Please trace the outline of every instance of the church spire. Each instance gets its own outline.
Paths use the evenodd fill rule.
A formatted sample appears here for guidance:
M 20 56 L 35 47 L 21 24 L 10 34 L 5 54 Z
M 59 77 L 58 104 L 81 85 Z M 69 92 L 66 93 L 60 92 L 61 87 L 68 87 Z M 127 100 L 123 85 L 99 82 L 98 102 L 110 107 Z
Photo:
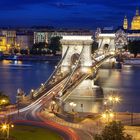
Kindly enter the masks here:
M 139 16 L 139 8 L 137 6 L 136 12 L 136 16 Z
M 128 29 L 128 21 L 126 16 L 125 15 L 124 20 L 123 27 L 124 29 Z

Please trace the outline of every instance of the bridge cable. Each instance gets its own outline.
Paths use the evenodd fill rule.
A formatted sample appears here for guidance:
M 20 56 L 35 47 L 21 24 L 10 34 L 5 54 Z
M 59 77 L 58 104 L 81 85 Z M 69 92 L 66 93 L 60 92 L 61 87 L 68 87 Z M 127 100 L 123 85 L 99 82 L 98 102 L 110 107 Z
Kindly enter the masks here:
M 61 65 L 67 54 L 70 47 L 68 46 L 65 52 L 65 53 L 59 62 L 57 66 L 57 67 L 50 76 L 44 84 L 44 86 L 46 86 L 52 78 L 54 75 L 55 74 L 57 73 L 58 67 L 59 69 Z M 34 94 L 37 94 L 41 91 L 38 91 L 42 88 L 40 87 L 34 91 Z
M 80 61 L 81 57 L 82 54 L 84 49 L 84 44 L 80 53 L 80 55 L 77 62 L 76 63 L 76 64 L 69 77 L 65 83 L 65 84 L 62 89 L 61 92 L 62 92 L 62 94 L 65 89 L 68 83 L 70 82 L 71 78 L 76 70 Z
M 63 102 L 70 96 L 72 92 L 79 84 L 90 76 L 90 74 L 84 74 L 86 75 L 82 75 L 80 81 L 77 81 L 74 87 L 71 88 L 69 92 L 67 89 L 67 92 L 61 97 L 61 101 L 63 101 Z M 104 61 L 110 57 L 112 56 L 110 55 L 111 56 L 107 56 L 104 58 L 93 67 L 96 67 L 97 70 L 100 66 L 101 66 Z M 94 73 L 94 78 L 96 75 L 96 71 L 94 71 L 93 75 Z M 93 69 L 95 68 L 91 68 Z
M 46 86 L 48 83 L 57 72 L 57 71 L 61 66 L 61 65 L 67 54 L 70 47 L 68 46 L 65 52 L 65 53 L 57 65 L 55 69 L 48 79 L 45 83 Z

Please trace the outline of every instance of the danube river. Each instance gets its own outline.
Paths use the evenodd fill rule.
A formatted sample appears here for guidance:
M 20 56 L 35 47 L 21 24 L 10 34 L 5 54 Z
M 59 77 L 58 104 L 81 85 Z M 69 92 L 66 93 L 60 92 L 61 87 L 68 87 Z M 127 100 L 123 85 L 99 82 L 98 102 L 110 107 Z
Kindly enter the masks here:
M 47 62 L 40 61 L 36 62 L 29 62 L 14 61 L 16 62 L 9 61 L 3 60 L 5 61 L 0 61 L 0 91 L 2 91 L 6 94 L 10 96 L 12 102 L 15 102 L 17 89 L 20 88 L 25 91 L 27 95 L 31 89 L 35 89 L 39 87 L 41 83 L 45 82 L 52 72 L 54 68 L 54 66 L 58 63 L 53 61 Z M 140 112 L 140 107 L 139 109 L 140 104 L 139 99 L 140 101 L 140 66 L 131 66 L 125 65 L 121 70 L 101 69 L 100 68 L 99 75 L 99 82 L 101 87 L 102 85 L 104 92 L 105 95 L 114 93 L 120 96 L 122 100 L 121 101 L 118 105 L 118 111 L 127 111 Z

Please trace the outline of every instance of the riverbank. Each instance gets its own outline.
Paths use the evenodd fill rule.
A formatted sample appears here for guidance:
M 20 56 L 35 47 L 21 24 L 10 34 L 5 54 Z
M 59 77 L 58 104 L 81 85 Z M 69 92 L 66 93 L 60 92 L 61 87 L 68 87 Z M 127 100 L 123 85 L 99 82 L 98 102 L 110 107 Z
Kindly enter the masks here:
M 0 60 L 9 60 L 16 61 L 14 60 L 21 61 L 59 61 L 61 59 L 61 55 L 54 55 L 56 56 L 52 55 L 47 55 L 43 56 L 39 55 L 5 55 L 1 56 Z

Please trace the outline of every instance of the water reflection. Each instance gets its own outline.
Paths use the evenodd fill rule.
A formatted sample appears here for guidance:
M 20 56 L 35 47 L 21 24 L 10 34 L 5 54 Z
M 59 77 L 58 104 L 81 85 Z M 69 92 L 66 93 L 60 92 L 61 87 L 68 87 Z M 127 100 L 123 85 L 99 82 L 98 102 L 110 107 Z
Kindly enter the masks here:
M 20 88 L 24 90 L 27 94 L 31 89 L 35 89 L 39 87 L 41 83 L 44 83 L 48 78 L 52 72 L 57 62 L 23 62 L 19 61 L 17 62 L 7 61 L 5 60 L 0 62 L 0 91 L 4 91 L 5 93 L 11 97 L 12 102 L 15 102 L 15 98 L 17 89 Z M 138 66 L 131 66 L 125 65 L 127 66 L 123 66 L 122 70 L 101 69 L 99 71 L 99 79 L 98 83 L 103 89 L 104 94 L 105 98 L 111 91 L 115 91 L 119 96 L 121 96 L 122 100 L 120 104 L 115 107 L 119 111 L 129 111 L 140 112 L 140 107 L 139 109 L 140 104 L 139 99 L 140 101 L 140 67 Z M 97 110 L 95 105 L 93 110 Z
M 23 89 L 26 93 L 29 93 L 30 89 L 35 89 L 39 87 L 41 82 L 42 83 L 45 82 L 48 78 L 49 76 L 52 72 L 57 62 L 23 62 L 19 61 L 17 62 L 7 61 L 5 60 L 0 62 L 0 78 L 1 76 L 0 85 L 0 91 L 2 91 L 4 92 L 11 97 L 12 102 L 15 102 L 16 90 L 19 88 Z
M 139 83 L 140 77 L 140 67 L 138 66 L 123 66 L 122 70 L 114 70 L 100 69 L 99 74 L 99 82 L 100 86 L 102 86 L 104 90 L 104 93 L 105 97 L 109 94 L 110 94 L 111 91 L 115 91 L 115 94 L 119 94 L 117 95 L 121 96 L 122 100 L 120 104 L 121 105 L 116 106 L 116 109 L 119 111 L 132 111 L 132 105 L 133 107 L 133 112 L 138 112 L 140 111 L 139 107 L 140 103 L 139 104 L 140 94 L 140 81 Z M 106 73 L 109 72 L 109 74 Z

